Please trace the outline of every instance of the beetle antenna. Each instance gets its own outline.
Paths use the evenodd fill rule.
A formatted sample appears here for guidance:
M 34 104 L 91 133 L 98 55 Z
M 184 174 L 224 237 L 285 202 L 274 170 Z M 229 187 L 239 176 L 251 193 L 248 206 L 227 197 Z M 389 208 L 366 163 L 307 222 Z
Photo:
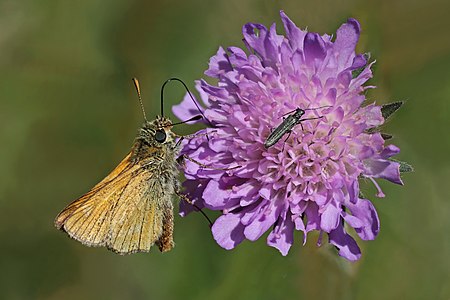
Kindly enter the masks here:
M 314 108 L 307 108 L 302 110 L 306 110 L 304 111 L 308 110 L 314 110 L 323 108 L 332 107 L 331 105 L 325 105 L 327 106 L 323 106 Z

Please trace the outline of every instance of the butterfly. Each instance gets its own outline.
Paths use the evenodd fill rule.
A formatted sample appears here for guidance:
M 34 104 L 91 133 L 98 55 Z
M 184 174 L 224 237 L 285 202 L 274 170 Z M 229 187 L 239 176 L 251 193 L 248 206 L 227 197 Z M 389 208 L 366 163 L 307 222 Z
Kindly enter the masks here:
M 139 130 L 131 150 L 112 172 L 85 194 L 71 203 L 60 212 L 55 220 L 55 226 L 73 238 L 88 246 L 103 246 L 119 254 L 128 254 L 138 252 L 148 252 L 155 243 L 161 252 L 170 251 L 174 246 L 173 236 L 174 220 L 172 198 L 173 194 L 179 194 L 179 187 L 177 161 L 180 150 L 179 136 L 171 131 L 173 124 L 168 118 L 162 116 L 148 122 L 143 109 L 145 120 Z M 133 79 L 141 104 L 143 110 L 138 80 Z M 201 118 L 197 116 L 182 123 Z

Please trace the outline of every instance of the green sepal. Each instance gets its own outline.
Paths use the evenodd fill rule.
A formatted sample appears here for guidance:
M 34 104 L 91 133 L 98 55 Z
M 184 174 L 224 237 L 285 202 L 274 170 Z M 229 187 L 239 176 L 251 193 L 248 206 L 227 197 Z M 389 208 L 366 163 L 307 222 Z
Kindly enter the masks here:
M 399 169 L 400 173 L 413 172 L 414 172 L 414 168 L 409 164 L 405 162 L 390 158 L 389 160 L 399 163 L 400 165 Z
M 393 138 L 393 136 L 389 134 L 385 133 L 381 133 L 381 137 L 385 140 L 388 140 Z
M 384 119 L 386 119 L 388 118 L 400 108 L 404 103 L 403 101 L 399 101 L 397 102 L 389 103 L 381 106 L 381 112 Z
M 380 133 L 383 140 L 388 140 L 393 138 L 393 135 L 386 133 L 381 132 L 379 131 L 380 127 L 372 127 L 374 128 L 370 128 L 364 131 L 369 134 L 377 133 Z

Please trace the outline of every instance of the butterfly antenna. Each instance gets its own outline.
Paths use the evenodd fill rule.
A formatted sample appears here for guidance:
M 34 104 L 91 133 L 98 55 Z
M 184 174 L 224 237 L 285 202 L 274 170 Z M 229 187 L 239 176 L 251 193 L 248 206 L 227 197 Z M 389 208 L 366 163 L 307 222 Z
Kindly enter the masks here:
M 171 81 L 177 81 L 181 83 L 184 87 L 195 105 L 198 110 L 203 117 L 209 124 L 212 128 L 213 126 L 210 121 L 206 118 L 202 111 L 200 107 L 195 100 L 192 94 L 187 86 L 181 79 L 174 77 L 167 79 L 162 86 L 161 91 L 161 116 L 163 116 L 163 105 L 164 93 L 164 89 L 167 83 L 168 83 Z
M 139 82 L 137 78 L 132 78 L 132 80 L 134 84 L 138 97 L 140 103 L 141 109 L 143 113 L 144 119 L 147 123 L 148 122 L 145 111 L 141 96 L 140 89 L 140 87 Z

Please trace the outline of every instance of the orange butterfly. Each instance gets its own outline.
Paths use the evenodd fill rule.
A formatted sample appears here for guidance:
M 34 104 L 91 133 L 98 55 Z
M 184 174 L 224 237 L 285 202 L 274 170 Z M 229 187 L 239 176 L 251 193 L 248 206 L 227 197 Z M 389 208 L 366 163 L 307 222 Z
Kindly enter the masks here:
M 171 131 L 173 123 L 165 117 L 158 117 L 152 121 L 145 121 L 138 133 L 131 151 L 111 173 L 87 193 L 70 204 L 56 217 L 55 226 L 69 234 L 73 238 L 88 246 L 104 246 L 113 251 L 120 254 L 126 254 L 138 252 L 148 252 L 155 242 L 163 253 L 170 250 L 174 247 L 173 236 L 173 211 L 172 196 L 175 192 L 184 199 L 190 202 L 184 195 L 178 194 L 179 187 L 177 163 L 176 159 L 179 155 L 180 147 L 176 140 L 177 135 Z M 133 79 L 140 99 L 140 93 L 138 81 Z M 189 120 L 199 119 L 195 117 Z

